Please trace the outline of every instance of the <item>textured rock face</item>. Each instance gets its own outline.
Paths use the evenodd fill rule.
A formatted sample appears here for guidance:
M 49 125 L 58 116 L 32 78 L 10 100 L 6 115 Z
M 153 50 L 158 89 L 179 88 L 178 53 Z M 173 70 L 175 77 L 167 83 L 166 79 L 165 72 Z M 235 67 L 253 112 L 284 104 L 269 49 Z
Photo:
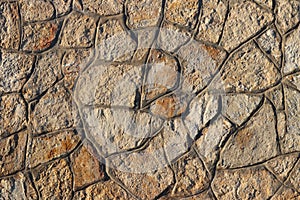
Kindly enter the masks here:
M 14 199 L 101 200 L 203 200 L 261 199 L 280 200 L 300 199 L 300 4 L 299 0 L 0 0 L 0 200 Z

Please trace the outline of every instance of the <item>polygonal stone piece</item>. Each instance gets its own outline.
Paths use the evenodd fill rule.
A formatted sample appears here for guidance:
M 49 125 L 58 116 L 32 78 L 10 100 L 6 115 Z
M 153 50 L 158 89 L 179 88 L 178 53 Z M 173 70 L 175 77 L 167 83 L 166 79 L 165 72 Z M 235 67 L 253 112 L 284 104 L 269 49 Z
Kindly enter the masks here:
M 215 43 L 217 43 L 222 33 L 223 27 L 225 21 L 226 15 L 228 8 L 226 1 L 222 0 L 223 1 L 202 0 L 203 9 L 202 14 L 200 19 L 200 23 L 197 34 L 196 35 L 196 39 L 210 42 Z
M 300 31 L 300 25 L 299 27 L 287 36 L 285 44 L 284 64 L 283 69 L 283 73 L 288 74 L 295 71 L 300 69 L 300 37 L 299 39 Z
M 54 7 L 55 5 L 56 11 L 56 16 L 60 16 L 65 15 L 71 11 L 71 4 L 72 0 L 52 0 Z
M 32 0 L 21 0 L 20 3 L 20 7 L 22 19 L 27 22 L 28 21 L 37 21 L 48 20 L 54 17 L 55 8 L 53 6 L 49 1 L 43 0 L 36 0 L 38 1 Z
M 167 0 L 166 3 L 165 19 L 169 21 L 190 28 L 194 28 L 196 24 L 199 10 L 200 3 L 199 0 L 188 0 L 184 1 L 176 0 Z
M 30 55 L 21 54 L 15 53 L 11 53 L 3 51 L 4 52 L 0 52 L 0 93 L 5 92 L 3 93 L 14 92 L 19 92 L 26 81 L 28 76 L 30 73 L 33 66 L 34 58 L 34 56 Z
M 5 49 L 11 49 L 18 50 L 20 41 L 20 31 L 19 20 L 18 7 L 17 2 L 10 2 L 12 3 L 7 2 L 3 2 L 1 3 L 0 4 L 0 47 L 4 48 Z
M 272 103 L 275 106 L 276 110 L 283 110 L 284 108 L 284 101 L 283 86 L 281 85 L 279 85 L 275 87 L 268 91 L 267 91 L 266 95 Z
M 8 94 L 6 95 L 0 96 L 0 138 L 12 134 L 21 130 L 27 125 L 26 120 L 26 116 L 27 114 L 25 102 L 21 96 L 22 95 L 16 94 Z
M 300 162 L 298 159 L 298 161 L 291 172 L 289 176 L 289 178 L 286 183 L 291 186 L 291 187 L 296 189 L 299 194 L 300 190 Z
M 281 200 L 292 199 L 296 200 L 300 199 L 300 194 L 295 190 L 291 188 L 284 186 L 282 186 L 270 200 Z
M 221 44 L 226 50 L 230 51 L 237 47 L 240 43 L 244 42 L 252 36 L 261 30 L 267 25 L 272 22 L 273 16 L 271 12 L 263 9 L 253 2 L 244 0 L 240 1 L 233 1 L 230 5 L 230 10 L 229 15 L 224 28 L 224 33 L 222 37 Z
M 16 172 L 23 169 L 25 166 L 25 156 L 24 152 L 26 148 L 27 138 L 27 134 L 26 130 L 21 132 L 13 135 L 6 138 L 0 140 L 0 176 L 8 175 Z
M 94 35 L 96 27 L 96 22 L 95 18 L 88 16 L 78 12 L 73 12 L 75 13 L 70 14 L 67 19 L 66 18 L 64 29 L 63 27 L 62 34 L 60 44 L 61 47 L 89 47 L 93 45 L 94 43 Z
M 126 7 L 126 11 L 128 15 L 127 21 L 127 25 L 133 29 L 154 26 L 158 25 L 158 22 L 161 16 L 162 4 L 162 0 L 142 0 L 138 1 L 132 0 L 128 0 L 127 3 Z
M 218 167 L 223 168 L 233 168 L 242 167 L 264 161 L 278 155 L 278 149 L 276 137 L 276 126 L 275 115 L 271 105 L 267 101 L 258 112 L 247 122 L 246 126 L 241 129 L 234 135 L 230 138 L 226 145 L 222 150 Z
M 91 0 L 82 0 L 83 8 L 85 12 L 90 12 L 105 16 L 107 16 L 119 14 L 122 12 L 123 8 L 123 1 L 121 0 L 107 0 L 103 1 Z

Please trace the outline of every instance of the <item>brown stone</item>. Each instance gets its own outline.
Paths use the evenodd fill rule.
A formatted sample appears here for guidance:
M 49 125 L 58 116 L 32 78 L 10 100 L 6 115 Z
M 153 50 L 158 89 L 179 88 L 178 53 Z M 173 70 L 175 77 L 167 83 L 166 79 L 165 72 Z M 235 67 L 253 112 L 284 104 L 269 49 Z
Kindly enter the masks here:
M 24 152 L 26 148 L 27 140 L 27 133 L 28 132 L 25 131 L 18 133 L 8 137 L 0 140 L 0 176 L 8 175 L 16 172 L 22 170 L 25 166 L 25 156 Z
M 38 192 L 39 192 L 40 196 L 40 198 L 45 199 L 49 197 L 53 198 L 54 199 L 61 199 L 63 200 L 70 199 L 72 195 L 72 174 L 66 160 L 62 159 L 48 164 L 44 166 L 40 166 L 36 168 L 32 171 L 33 175 L 33 179 Z
M 277 192 L 270 200 L 284 200 L 288 199 L 295 200 L 299 200 L 300 198 L 300 194 L 298 192 L 291 188 L 284 186 L 282 186 Z
M 0 138 L 17 132 L 23 129 L 27 125 L 26 118 L 27 112 L 25 103 L 20 94 L 8 94 L 0 97 Z
M 17 2 L 10 2 L 12 3 L 6 2 L 2 2 L 0 5 L 0 47 L 1 47 L 5 49 L 11 49 L 18 50 L 20 41 L 20 33 L 19 20 L 20 20 L 18 12 L 18 7 Z
M 50 2 L 43 0 L 37 0 L 39 1 L 31 0 L 21 0 L 20 3 L 20 7 L 22 19 L 25 21 L 37 21 L 48 20 L 54 17 L 55 8 L 53 6 Z
M 28 160 L 27 161 L 30 168 L 32 168 L 40 164 L 42 164 L 48 162 L 52 160 L 68 154 L 69 153 L 76 147 L 80 140 L 80 136 L 76 134 L 72 131 L 65 131 L 61 132 L 55 133 L 32 138 L 29 145 L 27 155 Z
M 100 15 L 107 16 L 119 14 L 123 11 L 123 0 L 107 0 L 103 1 L 91 0 L 82 0 L 83 7 L 84 11 L 89 12 L 95 13 Z
M 74 174 L 74 189 L 76 190 L 80 188 L 91 184 L 102 179 L 104 179 L 105 176 L 104 171 L 104 167 L 100 164 L 99 159 L 94 151 L 88 143 L 84 143 L 82 147 L 73 153 L 72 152 L 71 159 L 72 167 Z

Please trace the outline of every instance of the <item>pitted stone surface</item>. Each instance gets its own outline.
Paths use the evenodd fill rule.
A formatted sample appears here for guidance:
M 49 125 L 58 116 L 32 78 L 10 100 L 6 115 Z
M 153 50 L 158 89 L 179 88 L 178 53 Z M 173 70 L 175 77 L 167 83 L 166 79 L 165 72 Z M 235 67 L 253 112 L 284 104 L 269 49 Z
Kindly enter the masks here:
M 20 3 L 21 16 L 25 22 L 28 21 L 39 21 L 48 20 L 52 18 L 54 14 L 55 10 L 55 9 L 52 4 L 48 1 L 42 0 L 37 1 L 31 0 L 21 0 Z
M 89 12 L 95 13 L 101 15 L 107 16 L 119 14 L 122 12 L 123 8 L 123 0 L 103 0 L 99 1 L 95 0 L 82 0 L 83 7 L 84 11 Z
M 300 58 L 300 40 L 298 36 L 299 36 L 300 32 L 300 26 L 290 34 L 287 36 L 285 44 L 285 63 L 283 68 L 283 72 L 286 74 L 287 74 L 300 69 L 300 64 L 299 66 Z

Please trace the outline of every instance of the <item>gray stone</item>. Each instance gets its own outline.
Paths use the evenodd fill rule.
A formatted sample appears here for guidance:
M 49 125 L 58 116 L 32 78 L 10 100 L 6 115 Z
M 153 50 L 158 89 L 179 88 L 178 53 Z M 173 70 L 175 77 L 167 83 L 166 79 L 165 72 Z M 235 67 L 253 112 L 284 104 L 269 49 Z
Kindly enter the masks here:
M 1 47 L 5 49 L 11 49 L 18 50 L 20 41 L 20 33 L 19 20 L 20 20 L 18 12 L 18 7 L 17 2 L 10 2 L 12 3 L 6 2 L 2 2 L 0 5 L 0 47 Z
M 300 26 L 290 34 L 287 36 L 284 49 L 285 49 L 285 53 L 284 56 L 285 56 L 283 69 L 283 73 L 288 74 L 292 72 L 300 69 L 300 37 L 299 39 L 300 31 Z
M 221 44 L 226 50 L 230 51 L 237 47 L 240 43 L 244 42 L 252 36 L 256 34 L 261 30 L 267 25 L 271 23 L 273 19 L 273 16 L 271 12 L 263 9 L 253 2 L 244 0 L 240 1 L 233 1 L 230 5 L 230 10 L 228 18 L 225 24 L 223 38 L 222 36 Z
M 90 12 L 105 16 L 107 16 L 119 14 L 123 11 L 123 0 L 107 0 L 103 1 L 91 0 L 82 0 L 83 8 L 85 12 Z
M 1 61 L 0 64 L 0 93 L 19 92 L 26 81 L 30 73 L 33 66 L 34 58 L 34 56 L 22 54 L 5 52 L 5 51 L 1 53 L 0 54 Z
M 54 17 L 55 9 L 53 5 L 49 1 L 43 0 L 20 0 L 20 8 L 22 19 L 27 22 L 28 21 L 39 21 L 48 20 Z

